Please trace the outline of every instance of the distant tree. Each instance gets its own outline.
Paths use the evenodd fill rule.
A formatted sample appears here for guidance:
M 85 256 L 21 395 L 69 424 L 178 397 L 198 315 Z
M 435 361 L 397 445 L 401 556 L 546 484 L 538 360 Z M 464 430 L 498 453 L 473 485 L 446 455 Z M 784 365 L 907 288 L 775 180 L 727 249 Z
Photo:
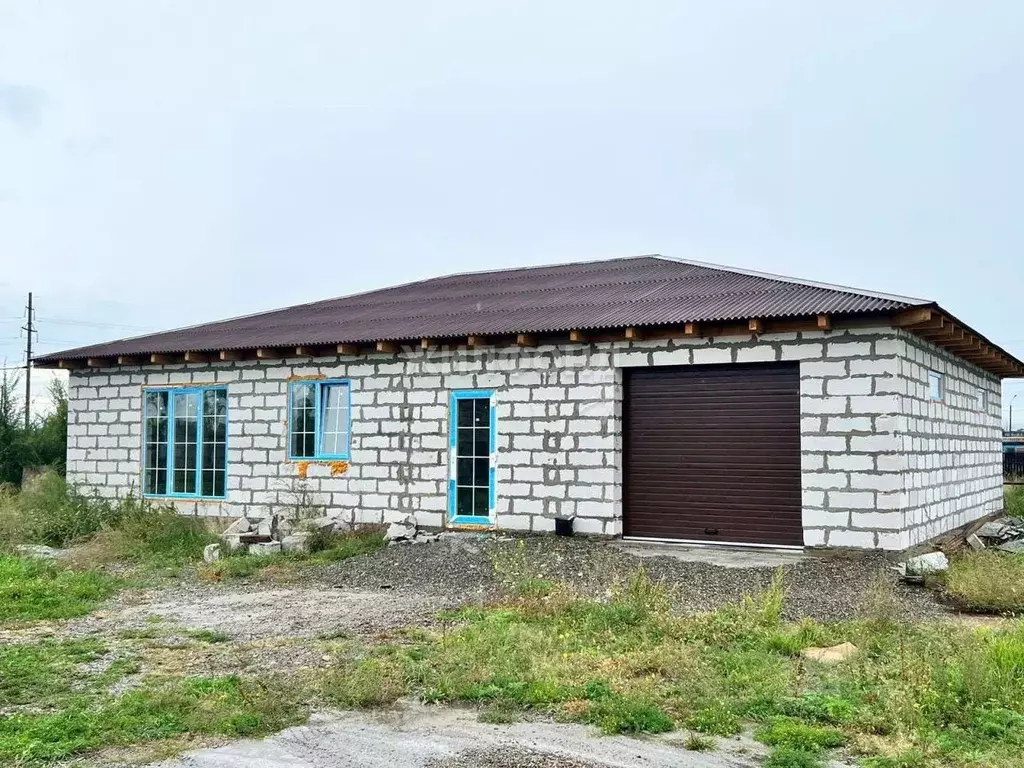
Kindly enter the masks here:
M 0 484 L 9 483 L 17 485 L 21 483 L 25 467 L 49 466 L 63 474 L 65 470 L 67 439 L 68 405 L 66 389 L 61 381 L 55 380 L 51 383 L 49 392 L 53 408 L 50 412 L 33 420 L 26 431 L 24 424 L 24 410 L 18 395 L 21 376 L 0 370 Z
M 20 484 L 26 456 L 23 413 L 16 395 L 20 382 L 20 376 L 3 369 L 0 373 L 0 484 L 7 483 Z

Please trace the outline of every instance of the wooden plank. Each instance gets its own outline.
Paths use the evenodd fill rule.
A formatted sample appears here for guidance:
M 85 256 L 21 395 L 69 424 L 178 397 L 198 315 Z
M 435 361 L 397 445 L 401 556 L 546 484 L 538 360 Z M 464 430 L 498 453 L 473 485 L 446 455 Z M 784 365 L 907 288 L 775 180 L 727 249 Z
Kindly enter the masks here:
M 520 347 L 535 347 L 537 344 L 535 336 L 528 334 L 517 334 L 517 345 Z
M 256 358 L 260 360 L 273 360 L 282 359 L 283 355 L 281 351 L 273 348 L 258 348 L 256 351 Z
M 912 309 L 897 314 L 892 317 L 892 324 L 898 327 L 909 327 L 929 322 L 935 316 L 935 312 L 928 307 L 923 309 Z
M 118 356 L 117 361 L 118 365 L 139 365 L 143 363 L 143 358 L 135 356 Z
M 358 345 L 354 344 L 343 343 L 337 345 L 336 351 L 340 355 L 358 356 L 360 353 L 360 349 Z
M 295 356 L 300 357 L 309 358 L 326 357 L 332 354 L 329 350 L 321 347 L 311 346 L 297 346 L 295 349 Z
M 641 340 L 643 337 L 642 331 L 640 329 L 633 327 L 627 327 L 624 332 L 624 336 L 626 340 Z
M 380 353 L 387 353 L 394 354 L 398 352 L 399 348 L 397 343 L 393 341 L 386 341 L 382 340 L 376 342 L 376 351 Z
M 422 338 L 420 341 L 420 348 L 425 351 L 430 349 L 433 345 L 434 342 L 428 338 Z
M 832 323 L 831 316 L 827 314 L 818 314 L 816 320 L 817 328 L 824 331 L 828 331 L 832 330 Z
M 184 354 L 184 361 L 187 363 L 206 363 L 210 361 L 209 355 L 205 353 L 193 351 L 186 351 Z
M 150 363 L 155 364 L 171 364 L 177 362 L 174 355 L 162 354 L 150 354 Z
M 581 330 L 570 330 L 569 334 L 569 338 L 570 342 L 577 343 L 586 343 L 588 340 L 588 334 Z
M 241 350 L 220 350 L 217 357 L 222 361 L 239 361 L 244 359 L 244 352 Z
M 759 334 L 763 333 L 764 327 L 763 321 L 759 318 L 751 318 L 748 322 L 748 328 L 750 332 L 755 334 Z
M 471 335 L 467 337 L 467 347 L 471 349 L 480 347 L 486 345 L 486 337 L 479 335 Z
M 59 360 L 57 365 L 58 369 L 65 370 L 78 370 L 86 367 L 86 362 L 79 360 Z
M 684 336 L 696 337 L 701 335 L 701 329 L 699 323 L 691 322 L 687 322 L 684 326 Z

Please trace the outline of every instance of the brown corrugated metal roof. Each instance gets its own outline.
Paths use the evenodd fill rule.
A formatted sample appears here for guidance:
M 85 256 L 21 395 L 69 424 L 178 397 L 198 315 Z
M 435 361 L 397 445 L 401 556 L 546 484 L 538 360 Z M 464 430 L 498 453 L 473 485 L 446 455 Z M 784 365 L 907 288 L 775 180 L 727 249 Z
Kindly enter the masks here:
M 221 321 L 58 352 L 35 358 L 38 365 L 124 356 L 340 344 L 530 333 L 721 322 L 752 318 L 775 319 L 818 315 L 885 315 L 916 307 L 938 307 L 932 302 L 652 255 L 590 262 L 453 275 Z M 1015 367 L 1021 362 L 984 340 Z
M 37 358 L 41 365 L 60 360 L 166 353 L 434 338 L 438 339 L 470 335 L 504 334 L 738 320 L 752 317 L 773 318 L 804 316 L 820 313 L 841 314 L 888 312 L 927 303 L 919 300 L 812 283 L 655 256 L 644 256 L 593 262 L 454 275 L 232 319 L 54 353 Z

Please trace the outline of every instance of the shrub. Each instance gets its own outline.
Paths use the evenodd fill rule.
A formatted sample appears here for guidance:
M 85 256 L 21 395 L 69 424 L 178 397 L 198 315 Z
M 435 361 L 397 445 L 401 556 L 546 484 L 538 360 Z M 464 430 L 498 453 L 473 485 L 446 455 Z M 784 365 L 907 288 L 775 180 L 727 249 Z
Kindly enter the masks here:
M 984 612 L 1017 614 L 1024 612 L 1024 556 L 988 550 L 975 552 L 966 552 L 954 558 L 944 578 L 943 592 L 952 602 L 962 609 Z
M 775 748 L 765 762 L 763 768 L 820 768 L 826 764 L 818 753 L 810 752 L 787 746 Z
M 834 728 L 808 724 L 792 718 L 779 717 L 757 730 L 755 737 L 769 746 L 786 747 L 806 752 L 819 752 L 825 749 L 842 746 L 846 741 L 842 732 Z
M 87 496 L 78 492 L 56 473 L 48 472 L 20 493 L 17 504 L 24 521 L 26 538 L 31 541 L 57 547 L 64 547 L 117 522 L 123 510 L 121 504 L 95 496 Z M 137 503 L 133 496 L 123 503 L 129 506 Z
M 592 702 L 582 717 L 583 721 L 596 725 L 607 734 L 634 733 L 661 733 L 673 730 L 675 725 L 672 719 L 660 708 L 650 701 L 640 698 L 621 696 L 613 696 Z

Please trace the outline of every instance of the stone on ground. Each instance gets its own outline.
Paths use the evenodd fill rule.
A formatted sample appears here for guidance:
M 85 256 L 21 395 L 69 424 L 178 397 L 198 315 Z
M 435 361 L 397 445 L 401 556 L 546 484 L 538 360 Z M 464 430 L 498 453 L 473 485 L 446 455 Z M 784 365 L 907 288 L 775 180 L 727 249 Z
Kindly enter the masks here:
M 39 544 L 17 545 L 16 550 L 19 554 L 42 559 L 57 559 L 63 557 L 67 554 L 67 550 L 59 549 Z
M 973 549 L 977 551 L 983 550 L 987 547 L 979 536 L 975 534 L 970 534 L 966 540 L 967 544 Z
M 220 559 L 221 555 L 221 543 L 211 543 L 204 548 L 203 553 L 203 560 L 207 563 L 212 563 Z
M 809 647 L 802 649 L 801 656 L 808 659 L 825 663 L 834 663 L 845 661 L 858 651 L 857 647 L 851 643 L 847 642 L 831 647 Z
M 997 547 L 998 550 L 1008 552 L 1014 554 L 1024 554 L 1024 539 L 1018 539 L 1020 540 L 1009 541 Z
M 249 554 L 258 555 L 270 555 L 279 554 L 282 549 L 282 543 L 279 541 L 272 541 L 270 542 L 266 542 L 256 543 L 249 545 Z
M 309 547 L 308 540 L 311 534 L 307 532 L 296 532 L 284 537 L 280 543 L 282 552 L 309 552 Z
M 947 570 L 949 565 L 948 559 L 942 551 L 936 551 L 910 558 L 903 564 L 905 576 L 910 579 L 921 579 L 926 576 Z

